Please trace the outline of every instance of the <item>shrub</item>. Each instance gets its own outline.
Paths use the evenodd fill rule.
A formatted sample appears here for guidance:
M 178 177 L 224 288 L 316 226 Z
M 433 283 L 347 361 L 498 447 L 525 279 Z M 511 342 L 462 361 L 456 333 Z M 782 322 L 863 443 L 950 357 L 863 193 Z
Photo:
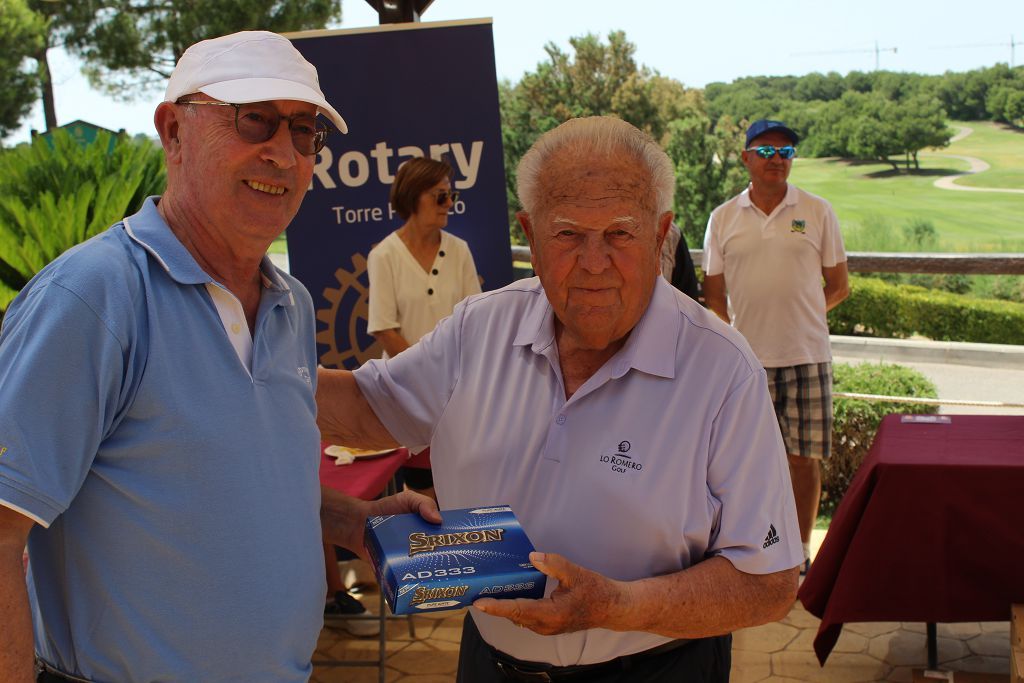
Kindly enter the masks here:
M 102 131 L 91 145 L 82 146 L 65 131 L 56 129 L 49 140 L 39 135 L 32 143 L 0 152 L 0 310 L 4 310 L 20 289 L 45 265 L 69 248 L 100 232 L 140 207 L 145 197 L 162 192 L 165 185 L 165 169 L 161 149 L 148 140 L 136 140 L 123 137 L 114 139 Z
M 917 273 L 909 275 L 907 279 L 908 283 L 928 289 L 944 291 L 959 294 L 967 294 L 971 292 L 972 286 L 971 280 L 967 275 L 961 274 L 934 274 Z
M 932 250 L 937 250 L 938 242 L 938 234 L 936 229 L 931 221 L 924 219 L 917 218 L 912 220 L 903 226 L 903 232 L 908 242 L 914 246 L 915 250 L 923 251 Z
M 851 294 L 848 300 L 828 313 L 830 330 L 835 334 L 864 334 L 881 337 L 904 338 L 917 333 L 933 340 L 1018 344 L 1024 337 L 1024 305 L 1015 302 L 963 297 L 955 294 L 909 285 L 894 285 L 878 279 L 854 276 L 850 278 Z
M 848 487 L 857 469 L 867 453 L 882 418 L 889 413 L 920 414 L 935 414 L 938 406 L 924 404 L 881 402 L 836 397 L 834 401 L 834 421 L 832 433 L 832 453 L 822 466 L 822 491 L 821 514 L 831 516 Z M 857 393 L 879 395 L 936 398 L 937 392 L 931 381 L 915 370 L 900 365 L 864 363 L 853 365 L 839 363 L 833 366 L 835 392 Z
M 1005 275 L 996 278 L 992 286 L 992 296 L 997 299 L 1017 302 L 1020 303 L 1024 302 L 1024 279 L 1020 276 L 1013 276 Z

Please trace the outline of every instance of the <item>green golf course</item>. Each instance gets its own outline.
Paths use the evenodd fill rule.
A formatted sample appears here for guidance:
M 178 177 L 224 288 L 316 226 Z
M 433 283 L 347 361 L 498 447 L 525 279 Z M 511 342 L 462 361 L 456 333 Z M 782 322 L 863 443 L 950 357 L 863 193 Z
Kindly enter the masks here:
M 905 228 L 915 222 L 930 222 L 938 236 L 937 250 L 964 252 L 1024 252 L 1024 193 L 960 191 L 937 188 L 933 183 L 941 177 L 966 171 L 971 167 L 968 161 L 944 155 L 975 157 L 989 164 L 989 170 L 956 179 L 956 185 L 1024 190 L 1024 133 L 990 122 L 957 122 L 950 125 L 956 130 L 966 125 L 972 133 L 943 149 L 923 151 L 919 156 L 921 167 L 919 171 L 895 173 L 889 164 L 831 159 L 796 159 L 790 179 L 793 183 L 830 201 L 838 214 L 848 251 L 911 251 L 919 248 L 906 240 Z

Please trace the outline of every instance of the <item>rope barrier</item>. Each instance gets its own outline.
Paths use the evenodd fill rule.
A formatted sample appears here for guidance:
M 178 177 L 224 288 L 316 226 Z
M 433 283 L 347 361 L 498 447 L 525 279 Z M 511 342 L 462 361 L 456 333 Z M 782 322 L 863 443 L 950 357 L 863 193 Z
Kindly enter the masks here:
M 843 392 L 834 392 L 832 397 L 882 402 L 923 404 L 928 405 L 976 406 L 999 408 L 1024 408 L 1024 403 L 1015 403 L 992 401 L 979 401 L 948 399 L 938 399 L 898 396 L 888 396 Z

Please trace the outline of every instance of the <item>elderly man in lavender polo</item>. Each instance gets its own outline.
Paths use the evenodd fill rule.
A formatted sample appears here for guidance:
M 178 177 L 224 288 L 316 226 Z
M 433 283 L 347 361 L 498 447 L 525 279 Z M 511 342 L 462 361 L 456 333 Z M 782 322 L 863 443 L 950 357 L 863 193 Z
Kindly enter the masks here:
M 316 364 L 312 299 L 300 283 L 274 267 L 264 253 L 297 213 L 328 130 L 319 115 L 345 133 L 345 122 L 320 91 L 316 71 L 284 37 L 264 32 L 245 32 L 197 43 L 182 55 L 154 117 L 169 169 L 166 194 L 147 199 L 140 211 L 50 263 L 28 284 L 8 310 L 0 339 L 0 610 L 3 617 L 0 680 L 9 683 L 68 681 L 235 681 L 306 682 L 323 617 L 325 585 L 321 532 L 340 545 L 360 549 L 366 515 L 414 511 L 440 522 L 432 501 L 412 493 L 370 504 L 319 490 L 319 434 L 315 421 Z M 21 564 L 26 538 L 30 555 L 27 582 Z
M 477 600 L 464 622 L 458 681 L 726 681 L 729 676 L 731 631 L 783 617 L 794 600 L 801 549 L 785 453 L 768 394 L 765 373 L 741 335 L 660 277 L 659 252 L 672 218 L 673 165 L 647 135 L 615 117 L 573 119 L 540 137 L 518 166 L 519 219 L 529 239 L 537 277 L 465 299 L 433 332 L 393 359 L 370 362 L 354 372 L 320 369 L 318 423 L 328 437 L 366 446 L 431 446 L 437 498 L 444 509 L 509 503 L 538 550 L 530 559 L 549 577 L 547 595 L 542 600 Z

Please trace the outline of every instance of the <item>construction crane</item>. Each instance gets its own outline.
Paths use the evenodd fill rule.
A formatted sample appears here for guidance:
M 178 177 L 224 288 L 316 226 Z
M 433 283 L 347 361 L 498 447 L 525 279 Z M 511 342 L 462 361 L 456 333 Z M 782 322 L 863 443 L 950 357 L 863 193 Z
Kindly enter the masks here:
M 1012 34 L 1008 43 L 998 43 L 976 44 L 962 45 L 946 46 L 932 49 L 968 49 L 975 48 L 998 47 L 1010 46 L 1010 58 L 1009 65 L 1012 69 L 1015 64 L 1015 47 L 1023 43 L 1017 42 Z
M 874 48 L 862 49 L 836 50 L 794 53 L 792 56 L 803 56 L 835 54 L 869 53 L 874 52 L 875 56 L 875 71 L 879 70 L 880 66 L 880 54 L 884 52 L 896 54 L 899 48 L 895 47 L 880 47 L 878 41 L 874 41 Z

